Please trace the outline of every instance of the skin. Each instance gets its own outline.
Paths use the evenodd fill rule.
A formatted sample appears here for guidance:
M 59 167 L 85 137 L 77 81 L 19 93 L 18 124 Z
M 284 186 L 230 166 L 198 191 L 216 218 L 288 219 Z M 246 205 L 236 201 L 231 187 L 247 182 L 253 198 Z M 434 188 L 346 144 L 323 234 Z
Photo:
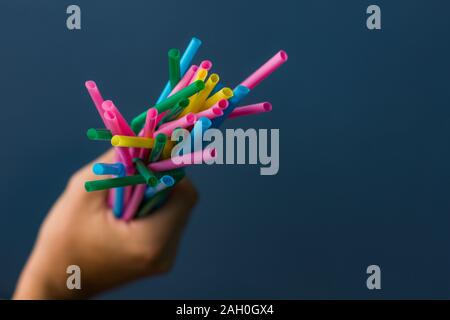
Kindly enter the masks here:
M 18 299 L 76 299 L 85 298 L 141 278 L 168 272 L 173 265 L 181 235 L 190 213 L 197 200 L 197 194 L 191 183 L 185 178 L 177 184 L 165 205 L 147 217 L 127 222 L 115 219 L 106 203 L 107 191 L 85 192 L 84 181 L 103 178 L 93 175 L 90 164 L 73 175 L 67 185 L 66 189 L 53 206 L 42 225 L 32 252 L 19 278 L 13 298 Z M 69 265 L 78 265 L 81 270 L 81 290 L 69 290 L 66 285 L 67 278 L 71 275 L 65 272 Z M 110 150 L 94 162 L 113 162 L 114 152 Z

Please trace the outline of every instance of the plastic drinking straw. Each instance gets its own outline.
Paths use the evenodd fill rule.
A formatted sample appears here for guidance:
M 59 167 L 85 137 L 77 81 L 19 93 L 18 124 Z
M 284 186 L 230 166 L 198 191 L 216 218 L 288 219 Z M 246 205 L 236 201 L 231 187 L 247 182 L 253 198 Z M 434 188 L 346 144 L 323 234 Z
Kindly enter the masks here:
M 168 198 L 169 195 L 172 188 L 169 188 L 157 194 L 152 198 L 147 201 L 139 210 L 135 216 L 137 218 L 143 218 L 150 214 L 152 211 L 163 205 Z
M 223 109 L 218 106 L 214 106 L 210 108 L 200 112 L 196 114 L 198 118 L 205 117 L 211 120 L 217 117 L 219 117 L 223 115 Z
M 91 80 L 85 82 L 85 86 L 102 120 L 104 124 L 105 123 L 102 106 L 103 101 L 104 101 L 102 96 L 95 82 Z
M 163 159 L 167 159 L 171 157 L 171 153 L 173 148 L 178 142 L 172 141 L 173 140 L 168 138 L 166 143 L 162 152 L 161 158 Z M 181 128 L 177 128 L 173 131 L 172 135 L 178 130 L 183 129 Z
M 170 49 L 168 52 L 169 74 L 169 80 L 172 90 L 177 85 L 181 78 L 180 67 L 180 58 L 181 54 L 179 50 L 177 49 Z
M 114 113 L 117 118 L 120 129 L 123 135 L 131 136 L 135 136 L 135 135 L 128 123 L 118 109 L 111 100 L 107 100 L 102 103 L 102 109 L 105 111 L 109 111 L 113 113 Z
M 199 68 L 204 69 L 208 71 L 212 68 L 212 62 L 209 60 L 204 60 L 200 63 Z
M 111 140 L 111 145 L 117 147 L 125 147 L 144 148 L 149 149 L 153 148 L 154 142 L 154 138 L 134 137 L 119 135 L 114 135 Z
M 236 107 L 228 116 L 229 120 L 230 119 L 243 116 L 255 114 L 272 111 L 272 107 L 271 103 L 267 102 L 261 102 L 263 103 L 259 103 L 240 107 Z
M 172 90 L 169 95 L 170 96 L 189 85 L 190 84 L 193 77 L 197 71 L 198 70 L 198 66 L 194 65 L 192 65 L 187 71 L 180 81 L 178 83 Z
M 194 83 L 195 81 L 200 80 L 204 81 L 206 78 L 208 74 L 208 70 L 200 68 L 199 68 L 196 73 L 192 78 L 190 83 Z
M 128 221 L 132 219 L 135 215 L 136 211 L 141 203 L 144 197 L 147 186 L 143 184 L 141 184 L 136 186 L 130 200 L 127 205 L 121 218 L 125 221 Z
M 147 166 L 152 170 L 157 171 L 165 171 L 185 167 L 189 165 L 196 164 L 200 164 L 202 159 L 206 162 L 207 161 L 213 160 L 216 154 L 215 149 L 205 148 L 207 149 L 197 151 L 187 154 L 156 162 L 151 163 Z
M 145 178 L 147 184 L 151 186 L 151 187 L 155 187 L 158 183 L 158 179 L 155 175 L 151 170 L 147 168 L 145 164 L 141 159 L 135 158 L 134 161 L 135 162 L 137 171 Z
M 220 81 L 215 87 L 211 93 L 210 96 L 212 96 L 225 87 Z
M 202 42 L 198 39 L 194 37 L 193 37 L 184 52 L 180 60 L 180 72 L 183 76 L 190 65 Z M 171 90 L 170 81 L 168 81 L 165 86 L 156 103 L 157 104 L 161 102 L 167 98 Z
M 104 112 L 104 118 L 107 124 L 107 127 L 110 128 L 112 134 L 114 135 L 119 134 L 122 132 L 118 125 L 117 120 L 115 114 L 109 111 L 105 111 L 107 112 Z M 132 170 L 132 159 L 130 154 L 127 148 L 118 147 L 114 149 L 119 153 L 120 157 L 126 168 L 128 175 Z
M 189 99 L 182 99 L 173 107 L 164 113 L 158 122 L 160 124 L 170 121 L 176 118 L 177 118 L 177 116 L 181 114 L 190 103 Z
M 217 103 L 212 107 L 216 106 L 223 110 L 225 110 L 229 105 L 229 101 L 225 99 L 221 99 L 223 100 L 219 100 L 218 103 Z
M 89 128 L 86 133 L 88 138 L 91 140 L 105 141 L 109 141 L 112 137 L 111 131 L 107 129 L 101 129 Z
M 85 189 L 89 192 L 109 189 L 114 188 L 129 186 L 141 184 L 145 184 L 146 182 L 145 178 L 141 175 L 131 175 L 127 176 L 116 178 L 88 181 L 85 184 Z
M 277 53 L 246 79 L 240 84 L 252 90 L 261 82 L 277 69 L 288 60 L 288 56 L 286 52 L 281 50 Z
M 158 111 L 154 108 L 150 108 L 147 113 L 146 120 L 146 121 L 144 125 L 142 136 L 144 138 L 152 138 L 155 129 L 157 124 Z M 144 148 L 142 148 L 139 157 L 142 159 L 146 159 L 148 158 L 149 150 Z
M 120 176 L 125 174 L 125 168 L 123 164 L 119 162 L 117 163 L 108 164 L 106 163 L 98 163 L 94 164 L 93 169 L 94 174 L 99 175 L 113 175 Z
M 102 163 L 96 163 L 93 167 L 93 172 L 97 175 L 115 175 L 122 178 L 125 174 L 125 166 L 121 163 L 106 164 Z M 114 215 L 118 218 L 121 216 L 124 203 L 124 187 L 115 188 L 115 198 L 112 206 Z
M 197 119 L 196 115 L 192 113 L 190 113 L 179 119 L 169 122 L 162 124 L 156 132 L 155 130 L 154 137 L 158 134 L 162 133 L 168 136 L 171 136 L 172 132 L 177 128 L 187 128 L 193 125 Z
M 249 93 L 250 89 L 242 85 L 238 85 L 233 91 L 233 97 L 229 99 L 229 105 L 225 110 L 224 108 L 224 112 L 223 116 L 219 117 L 216 118 L 212 120 L 214 128 L 218 128 L 233 110 L 239 102 L 243 100 Z
M 208 97 L 212 91 L 219 81 L 220 79 L 218 75 L 216 74 L 211 74 L 205 84 L 205 88 L 202 90 L 196 95 L 192 97 L 191 98 L 191 102 L 189 106 L 184 111 L 181 115 L 182 116 L 190 112 L 196 113 L 202 110 L 205 102 Z
M 167 141 L 167 136 L 164 134 L 157 134 L 155 138 L 154 148 L 153 148 L 149 158 L 149 162 L 154 162 L 158 160 L 160 158 L 161 154 L 162 153 Z
M 198 120 L 195 124 L 190 134 L 190 139 L 188 140 L 191 144 L 191 150 L 198 151 L 203 149 L 203 137 L 204 131 L 205 131 L 210 128 L 212 124 L 211 120 L 205 117 L 203 117 L 198 119 Z M 195 161 L 200 161 L 200 162 L 193 162 L 196 163 L 202 163 L 200 159 L 195 159 Z
M 154 106 L 158 111 L 159 114 L 169 109 L 175 105 L 178 101 L 182 99 L 187 98 L 204 89 L 205 85 L 203 81 L 199 80 L 181 90 L 164 100 Z M 147 111 L 145 111 L 133 119 L 132 125 L 134 132 L 139 132 L 141 129 L 145 121 Z
M 205 60 L 201 62 L 197 71 L 192 78 L 191 83 L 197 80 L 202 80 L 206 79 L 206 77 L 209 71 L 212 67 L 212 62 L 208 60 Z
M 233 90 L 227 87 L 223 88 L 215 94 L 206 100 L 201 110 L 201 111 L 209 108 L 218 102 L 219 100 L 224 99 L 229 99 L 234 96 Z
M 162 191 L 173 186 L 175 183 L 175 179 L 169 175 L 165 175 L 161 177 L 156 186 L 148 188 L 145 192 L 145 198 L 149 198 L 153 196 L 157 193 Z

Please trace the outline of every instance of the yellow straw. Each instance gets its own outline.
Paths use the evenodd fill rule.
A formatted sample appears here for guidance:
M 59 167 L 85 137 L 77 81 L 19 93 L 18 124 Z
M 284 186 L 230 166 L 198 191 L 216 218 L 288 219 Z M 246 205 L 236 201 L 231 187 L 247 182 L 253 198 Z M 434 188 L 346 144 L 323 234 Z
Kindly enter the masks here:
M 233 96 L 233 92 L 230 88 L 226 87 L 224 88 L 223 88 L 212 96 L 206 100 L 203 106 L 200 111 L 206 110 L 215 104 L 220 100 L 224 99 L 228 99 L 232 97 Z
M 207 98 L 213 90 L 215 86 L 216 86 L 220 79 L 218 75 L 214 73 L 215 74 L 211 74 L 205 84 L 205 88 L 199 92 L 199 93 L 192 97 L 191 98 L 192 100 L 188 106 L 180 115 L 180 117 L 184 116 L 190 112 L 195 113 L 199 112 L 202 108 Z
M 152 138 L 148 138 L 136 137 L 126 136 L 116 135 L 112 137 L 111 142 L 112 146 L 119 147 L 127 147 L 144 148 L 149 149 L 153 148 L 154 143 L 154 139 Z

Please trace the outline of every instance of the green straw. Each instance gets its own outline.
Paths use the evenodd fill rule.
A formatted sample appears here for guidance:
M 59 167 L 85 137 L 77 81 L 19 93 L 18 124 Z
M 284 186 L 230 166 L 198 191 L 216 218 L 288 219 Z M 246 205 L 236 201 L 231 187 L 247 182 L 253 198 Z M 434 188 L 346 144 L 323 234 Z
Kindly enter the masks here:
M 136 165 L 136 168 L 138 171 L 144 178 L 147 184 L 148 184 L 152 187 L 155 187 L 158 183 L 159 181 L 155 174 L 149 169 L 147 167 L 144 162 L 140 159 L 135 157 L 134 161 Z
M 167 112 L 162 118 L 160 122 L 160 124 L 163 123 L 170 121 L 177 117 L 189 104 L 189 99 L 185 98 L 186 99 L 181 99 L 178 103 L 167 111 Z
M 205 83 L 201 80 L 197 80 L 188 86 L 177 92 L 172 95 L 154 106 L 157 110 L 159 114 L 173 107 L 176 103 L 182 99 L 187 98 L 195 94 L 204 89 Z M 142 128 L 145 122 L 146 118 L 147 111 L 145 111 L 139 115 L 132 120 L 132 127 L 133 131 L 137 134 Z
M 163 150 L 167 141 L 167 136 L 164 134 L 160 133 L 156 136 L 153 148 L 150 155 L 149 160 L 150 163 L 153 162 L 157 161 L 160 157 Z
M 136 215 L 136 218 L 142 218 L 149 215 L 152 211 L 156 207 L 161 204 L 161 202 L 165 200 L 169 195 L 169 194 L 172 189 L 173 188 L 169 188 L 160 192 L 150 199 L 143 205 L 141 207 Z
M 88 138 L 91 140 L 96 140 L 107 141 L 111 140 L 112 136 L 112 134 L 110 130 L 106 129 L 101 129 L 89 128 L 86 133 Z
M 100 180 L 89 181 L 85 182 L 85 189 L 89 192 L 103 190 L 120 187 L 135 185 L 142 184 L 146 184 L 145 178 L 141 175 L 134 175 L 130 176 L 115 178 Z
M 169 78 L 170 84 L 172 89 L 177 85 L 180 80 L 181 76 L 180 69 L 180 57 L 181 55 L 179 50 L 177 49 L 171 49 L 168 51 L 169 73 Z

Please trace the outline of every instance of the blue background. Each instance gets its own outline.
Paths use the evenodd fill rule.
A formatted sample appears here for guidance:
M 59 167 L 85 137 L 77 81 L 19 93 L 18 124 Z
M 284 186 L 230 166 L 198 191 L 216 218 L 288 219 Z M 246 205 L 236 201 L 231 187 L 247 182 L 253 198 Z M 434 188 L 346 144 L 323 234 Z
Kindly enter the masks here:
M 106 294 L 103 298 L 450 298 L 450 234 L 450 119 L 449 60 L 450 4 L 446 1 L 324 1 L 270 0 L 248 1 L 34 1 L 14 0 L 0 3 L 0 125 L 2 134 L 0 240 L 0 289 L 3 296 L 8 297 L 33 244 L 40 223 L 72 172 L 104 150 L 107 144 L 89 142 L 85 136 L 86 128 L 100 126 L 98 116 L 84 88 L 84 80 L 93 79 L 98 83 L 104 96 L 113 100 L 130 119 L 157 98 L 167 77 L 166 51 L 173 47 L 183 48 L 194 34 L 204 42 L 196 62 L 207 57 L 214 62 L 214 70 L 233 87 L 280 48 L 289 53 L 289 62 L 253 91 L 246 102 L 272 101 L 273 113 L 230 121 L 228 127 L 280 128 L 280 173 L 275 176 L 260 176 L 258 166 L 236 166 L 197 167 L 188 171 L 201 193 L 201 201 L 195 210 L 182 242 L 175 268 L 166 276 L 144 280 Z M 380 5 L 382 12 L 382 31 L 369 31 L 366 27 L 366 7 L 374 3 Z M 82 31 L 69 31 L 66 27 L 66 9 L 69 4 L 79 4 L 82 11 Z M 382 291 L 369 291 L 366 287 L 366 267 L 372 264 L 380 265 L 382 272 Z

